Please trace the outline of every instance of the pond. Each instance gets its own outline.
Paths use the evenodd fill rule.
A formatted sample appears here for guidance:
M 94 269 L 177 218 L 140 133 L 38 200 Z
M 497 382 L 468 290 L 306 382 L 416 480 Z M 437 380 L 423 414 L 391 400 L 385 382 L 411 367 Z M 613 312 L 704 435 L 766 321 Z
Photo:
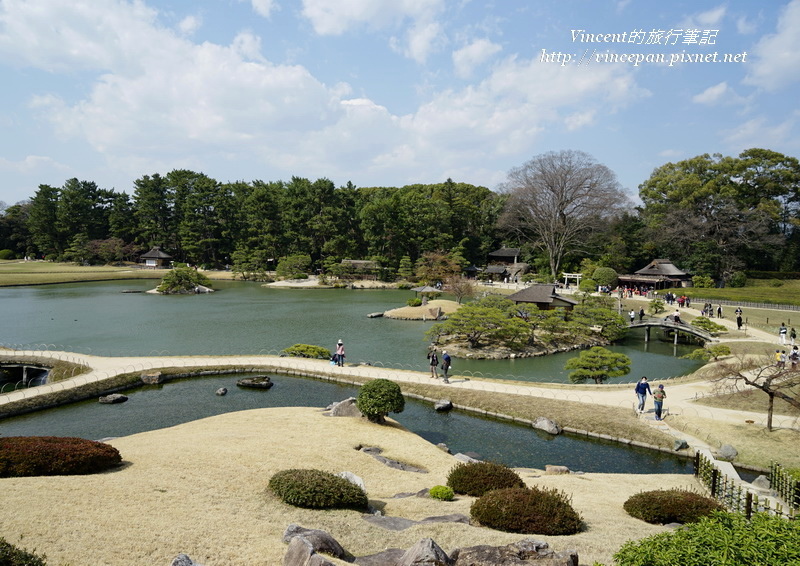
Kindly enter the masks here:
M 157 386 L 145 386 L 125 392 L 129 400 L 123 404 L 108 405 L 87 401 L 16 417 L 0 420 L 0 433 L 4 436 L 76 436 L 95 440 L 128 435 L 171 426 L 228 412 L 270 407 L 305 406 L 323 408 L 334 402 L 357 395 L 357 388 L 318 380 L 278 375 L 270 376 L 275 385 L 267 391 L 238 388 L 235 383 L 243 374 L 181 379 Z M 480 417 L 462 411 L 436 412 L 429 403 L 408 399 L 403 413 L 389 415 L 416 434 L 434 444 L 445 443 L 453 453 L 474 451 L 482 459 L 500 462 L 513 467 L 543 468 L 548 464 L 567 465 L 570 469 L 588 472 L 649 474 L 660 473 L 691 473 L 691 462 L 671 455 L 609 442 L 565 435 L 553 436 L 518 424 Z M 214 394 L 222 386 L 230 391 L 224 397 Z
M 141 293 L 156 286 L 154 281 L 135 280 L 0 288 L 0 304 L 6 321 L 0 328 L 0 345 L 40 345 L 45 348 L 114 356 L 131 355 L 210 355 L 276 353 L 296 343 L 314 344 L 333 349 L 338 338 L 344 339 L 348 362 L 364 362 L 388 367 L 427 370 L 425 332 L 432 322 L 367 318 L 367 314 L 403 306 L 413 292 L 397 290 L 297 289 L 266 288 L 256 283 L 215 281 L 217 292 L 207 295 L 164 296 Z M 627 354 L 633 361 L 630 375 L 610 381 L 616 383 L 634 382 L 644 373 L 655 380 L 691 373 L 702 364 L 679 357 L 694 348 L 654 340 L 646 344 L 641 334 L 635 334 L 609 349 Z M 454 360 L 453 373 L 542 382 L 568 382 L 564 365 L 577 351 L 549 356 L 508 360 Z

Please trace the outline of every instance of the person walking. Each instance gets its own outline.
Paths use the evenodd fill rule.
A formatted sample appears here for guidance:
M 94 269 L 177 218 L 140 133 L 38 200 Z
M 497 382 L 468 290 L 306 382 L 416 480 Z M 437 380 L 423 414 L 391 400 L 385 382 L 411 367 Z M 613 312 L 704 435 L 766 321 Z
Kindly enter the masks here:
M 345 358 L 345 351 L 343 341 L 339 338 L 335 352 L 335 358 L 336 363 L 339 367 L 343 367 L 344 362 Z
M 784 345 L 786 344 L 786 339 L 788 330 L 784 323 L 782 322 L 778 332 L 779 334 L 779 339 L 781 344 Z
M 645 315 L 645 312 L 643 308 L 640 308 L 640 310 L 638 314 L 639 318 L 639 322 L 642 322 Z
M 667 396 L 663 384 L 660 384 L 656 390 L 652 395 L 654 401 L 655 413 L 655 421 L 661 421 L 662 417 L 663 401 Z
M 791 371 L 795 371 L 800 360 L 800 351 L 798 351 L 798 346 L 794 345 L 792 350 L 789 356 L 789 359 L 791 363 Z
M 629 313 L 630 323 L 632 325 L 634 324 L 636 315 L 635 311 L 632 308 Z
M 635 392 L 637 396 L 638 400 L 638 404 L 637 413 L 643 413 L 646 401 L 647 394 L 653 395 L 646 376 L 642 376 L 642 377 L 635 387 Z
M 437 371 L 438 362 L 438 358 L 435 347 L 426 355 L 429 361 L 431 375 L 430 377 L 435 379 L 438 378 Z
M 738 314 L 736 318 L 737 328 L 737 330 L 741 330 L 742 328 L 743 320 L 741 314 Z
M 723 318 L 723 310 L 721 305 L 718 305 L 717 310 L 717 318 Z
M 451 366 L 451 358 L 445 349 L 443 352 L 441 368 L 442 368 L 443 380 L 444 383 L 449 383 L 448 372 Z
M 795 344 L 795 342 L 797 335 L 796 331 L 793 326 L 790 330 L 789 335 L 790 339 L 790 343 L 793 347 Z

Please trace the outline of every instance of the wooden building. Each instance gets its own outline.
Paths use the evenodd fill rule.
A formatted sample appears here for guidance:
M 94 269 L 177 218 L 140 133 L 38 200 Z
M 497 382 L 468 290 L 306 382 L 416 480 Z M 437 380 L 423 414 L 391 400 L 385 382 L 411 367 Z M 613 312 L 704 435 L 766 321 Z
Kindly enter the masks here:
M 578 301 L 559 295 L 558 296 L 556 284 L 535 284 L 506 297 L 517 304 L 524 303 L 533 303 L 541 310 L 551 310 L 557 308 L 564 308 L 567 310 L 572 310 L 574 306 L 578 304 Z
M 152 268 L 158 268 L 169 267 L 172 257 L 161 250 L 159 246 L 154 246 L 151 250 L 140 256 L 140 262 L 144 263 L 145 267 Z
M 691 275 L 679 269 L 668 259 L 655 259 L 645 267 L 637 271 L 632 275 L 620 275 L 618 278 L 621 285 L 632 287 L 644 287 L 656 289 L 687 287 L 692 287 L 692 282 Z

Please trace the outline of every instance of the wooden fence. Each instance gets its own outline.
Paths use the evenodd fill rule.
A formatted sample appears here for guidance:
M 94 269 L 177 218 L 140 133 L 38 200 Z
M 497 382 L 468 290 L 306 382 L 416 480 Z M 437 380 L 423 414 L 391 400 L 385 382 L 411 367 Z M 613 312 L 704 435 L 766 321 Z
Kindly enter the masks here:
M 792 519 L 797 517 L 797 506 L 793 499 L 784 499 L 785 505 L 771 497 L 765 496 L 760 496 L 745 488 L 742 481 L 737 478 L 732 478 L 721 471 L 712 460 L 697 451 L 694 461 L 694 474 L 709 491 L 710 495 L 731 511 L 743 513 L 749 520 L 753 513 L 764 512 Z
M 770 469 L 770 489 L 776 492 L 780 498 L 784 500 L 796 512 L 800 507 L 800 481 L 791 475 L 784 467 L 777 463 L 772 462 Z

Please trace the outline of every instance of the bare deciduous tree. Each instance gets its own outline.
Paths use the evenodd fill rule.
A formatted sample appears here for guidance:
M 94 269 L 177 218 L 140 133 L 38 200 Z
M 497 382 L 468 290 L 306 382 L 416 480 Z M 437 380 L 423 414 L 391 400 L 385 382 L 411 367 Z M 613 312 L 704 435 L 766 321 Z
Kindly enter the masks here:
M 604 225 L 627 204 L 628 200 L 612 171 L 584 152 L 567 150 L 542 154 L 510 171 L 506 182 L 502 188 L 509 196 L 500 224 L 547 253 L 553 278 L 558 278 L 563 258 L 567 253 L 578 250 L 588 234 Z
M 770 356 L 738 355 L 717 363 L 711 378 L 716 384 L 718 391 L 740 390 L 739 386 L 744 385 L 758 389 L 768 395 L 767 422 L 767 431 L 773 431 L 772 424 L 775 398 L 779 398 L 794 407 L 800 409 L 800 400 L 794 392 L 796 387 L 800 384 L 800 371 L 776 365 Z
M 472 298 L 475 294 L 476 288 L 474 282 L 460 275 L 453 275 L 446 280 L 445 285 L 445 290 L 446 290 L 456 297 L 458 303 L 460 304 L 463 298 Z

